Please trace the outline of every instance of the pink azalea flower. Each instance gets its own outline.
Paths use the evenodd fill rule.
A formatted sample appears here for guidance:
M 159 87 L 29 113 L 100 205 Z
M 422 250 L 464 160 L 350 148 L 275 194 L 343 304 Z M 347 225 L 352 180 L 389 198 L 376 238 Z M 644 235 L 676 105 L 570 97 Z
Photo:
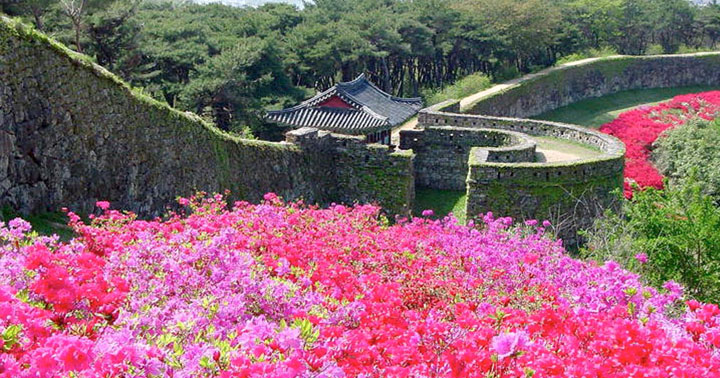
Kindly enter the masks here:
M 504 333 L 493 337 L 491 343 L 491 347 L 498 355 L 499 360 L 509 357 L 525 348 L 529 340 L 527 333 L 523 331 Z
M 643 264 L 647 263 L 648 259 L 648 257 L 646 253 L 639 253 L 635 255 L 635 259 L 641 263 Z

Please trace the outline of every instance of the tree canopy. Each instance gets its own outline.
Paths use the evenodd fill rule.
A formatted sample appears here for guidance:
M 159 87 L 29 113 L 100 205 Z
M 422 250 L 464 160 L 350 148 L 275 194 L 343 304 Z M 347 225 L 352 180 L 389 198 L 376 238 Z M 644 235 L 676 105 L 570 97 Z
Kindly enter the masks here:
M 216 4 L 202 5 L 179 1 L 127 0 L 21 0 L 0 4 L 1 11 L 22 18 L 77 50 L 84 52 L 144 91 L 179 108 L 203 113 L 223 128 L 237 131 L 250 129 L 261 136 L 266 130 L 258 116 L 266 109 L 281 108 L 301 100 L 314 89 L 321 90 L 365 72 L 381 88 L 396 95 L 415 96 L 441 89 L 470 74 L 483 74 L 497 81 L 549 66 L 568 56 L 581 57 L 595 52 L 633 54 L 686 51 L 714 48 L 720 38 L 720 4 L 698 5 L 687 0 L 317 0 L 300 9 L 291 5 L 274 3 L 255 8 L 240 8 Z

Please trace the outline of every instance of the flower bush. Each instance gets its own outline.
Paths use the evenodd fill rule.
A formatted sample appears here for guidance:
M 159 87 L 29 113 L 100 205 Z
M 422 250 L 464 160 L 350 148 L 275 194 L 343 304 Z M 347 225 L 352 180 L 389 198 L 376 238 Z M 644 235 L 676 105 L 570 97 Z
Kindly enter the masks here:
M 543 226 L 533 223 L 513 229 L 510 219 L 486 215 L 481 225 L 460 226 L 451 217 L 443 220 L 413 219 L 389 224 L 374 206 L 315 208 L 296 203 L 286 204 L 270 193 L 261 205 L 238 202 L 229 210 L 220 196 L 182 201 L 190 215 L 173 214 L 166 220 L 140 221 L 134 215 L 107 209 L 87 225 L 71 213 L 71 223 L 78 236 L 67 243 L 34 234 L 27 223 L 18 219 L 1 228 L 0 273 L 0 376 L 5 377 L 596 377 L 708 377 L 720 368 L 720 311 L 717 305 L 684 301 L 682 286 L 669 281 L 662 292 L 642 284 L 637 276 L 612 263 L 583 262 L 566 256 L 559 243 L 543 236 Z
M 652 145 L 665 130 L 685 123 L 689 120 L 698 119 L 713 120 L 720 112 L 720 90 L 702 93 L 677 96 L 670 101 L 654 106 L 643 106 L 623 113 L 617 118 L 611 122 L 601 126 L 600 131 L 615 136 L 624 142 L 627 149 L 625 171 L 625 194 L 629 199 L 632 195 L 633 182 L 640 188 L 651 187 L 662 189 L 663 185 L 663 177 L 650 161 Z

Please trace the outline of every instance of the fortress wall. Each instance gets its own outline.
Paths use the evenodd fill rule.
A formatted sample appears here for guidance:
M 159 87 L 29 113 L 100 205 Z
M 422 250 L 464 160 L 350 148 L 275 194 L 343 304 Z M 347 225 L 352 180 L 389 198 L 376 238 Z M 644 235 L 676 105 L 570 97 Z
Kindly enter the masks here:
M 385 210 L 392 214 L 408 215 L 414 202 L 415 188 L 413 154 L 408 151 L 394 151 L 387 146 L 378 144 L 366 144 L 363 137 L 339 135 L 311 128 L 303 128 L 287 133 L 287 140 L 300 148 L 308 156 L 314 156 L 324 150 L 322 158 L 331 159 L 324 165 L 329 165 L 322 182 L 324 187 L 331 191 L 331 201 L 350 204 L 355 203 L 377 203 L 382 205 Z
M 618 167 L 613 160 L 553 166 L 543 165 L 512 167 L 501 164 L 486 164 L 471 162 L 467 184 L 467 216 L 471 219 L 482 213 L 490 211 L 499 216 L 509 216 L 516 220 L 549 220 L 552 224 L 552 231 L 563 240 L 566 247 L 575 248 L 582 244 L 577 230 L 589 229 L 597 218 L 603 214 L 606 209 L 617 209 L 623 200 L 620 191 L 623 181 L 622 166 Z
M 412 156 L 357 145 L 352 148 L 339 148 L 329 141 L 322 149 L 303 148 L 295 144 L 244 140 L 224 133 L 190 113 L 183 113 L 135 92 L 110 73 L 79 55 L 25 26 L 0 16 L 0 206 L 10 206 L 24 213 L 52 211 L 65 207 L 81 212 L 92 211 L 96 200 L 111 200 L 114 207 L 134 211 L 146 216 L 159 214 L 178 196 L 190 195 L 199 190 L 210 192 L 232 191 L 232 198 L 259 201 L 266 192 L 275 192 L 287 199 L 303 198 L 309 203 L 349 202 L 377 199 L 392 212 L 407 213 L 412 195 Z M 391 166 L 396 168 L 393 174 L 383 175 L 385 185 L 395 179 L 401 185 L 382 187 L 366 184 L 379 173 L 366 167 L 363 154 L 370 155 L 376 166 Z M 363 173 L 361 180 L 353 176 Z
M 452 112 L 459 107 L 459 100 L 450 100 L 421 111 L 418 126 L 421 128 L 435 126 L 449 126 L 469 128 L 484 128 L 510 131 L 535 136 L 553 137 L 592 146 L 605 153 L 614 154 L 624 154 L 624 145 L 617 139 L 601 132 L 580 126 L 555 122 L 528 119 L 478 115 Z
M 551 221 L 555 232 L 571 247 L 580 243 L 576 231 L 588 228 L 605 209 L 616 207 L 620 202 L 619 191 L 622 187 L 625 147 L 618 139 L 594 130 L 572 125 L 543 121 L 454 113 L 458 108 L 458 101 L 448 101 L 422 111 L 419 118 L 418 130 L 413 131 L 413 139 L 422 140 L 424 134 L 434 134 L 438 130 L 485 130 L 489 129 L 521 135 L 552 137 L 592 146 L 598 149 L 597 156 L 591 158 L 565 162 L 533 162 L 527 161 L 499 162 L 488 159 L 488 149 L 476 145 L 469 148 L 465 179 L 467 198 L 466 212 L 469 219 L 490 211 L 499 216 L 510 216 L 517 220 L 537 219 Z M 440 176 L 447 170 L 446 166 L 434 163 L 435 159 L 429 159 L 425 156 L 433 153 L 410 145 L 416 153 L 416 162 L 425 162 L 425 176 Z M 475 142 L 461 141 L 464 150 Z
M 547 69 L 537 74 L 529 75 L 509 87 L 497 91 L 489 90 L 487 95 L 464 107 L 465 113 L 525 118 L 533 116 L 589 98 L 598 97 L 626 90 L 652 88 L 678 87 L 696 85 L 720 85 L 720 52 L 673 55 L 639 56 L 617 56 L 594 59 Z
M 486 147 L 481 149 L 485 160 L 494 161 L 530 161 L 534 159 L 535 143 L 529 140 L 521 134 L 497 130 L 443 126 L 437 127 L 432 126 L 421 130 L 411 130 L 401 131 L 400 149 L 411 150 L 415 153 L 415 181 L 417 185 L 428 188 L 450 190 L 465 190 L 468 167 L 468 159 L 471 149 L 479 146 Z

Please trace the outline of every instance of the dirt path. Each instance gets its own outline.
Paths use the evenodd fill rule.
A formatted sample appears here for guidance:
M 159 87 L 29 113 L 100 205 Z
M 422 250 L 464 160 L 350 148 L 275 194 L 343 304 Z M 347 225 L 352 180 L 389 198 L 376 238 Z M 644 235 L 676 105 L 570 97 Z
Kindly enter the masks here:
M 563 162 L 589 158 L 602 154 L 601 152 L 593 148 L 576 143 L 561 139 L 549 137 L 531 137 L 537 141 L 537 147 L 536 152 L 537 162 Z
M 418 117 L 416 116 L 406 122 L 402 125 L 392 130 L 391 137 L 391 144 L 398 146 L 400 142 L 400 131 L 405 130 L 409 130 L 414 129 L 417 125 L 418 121 Z
M 585 64 L 597 60 L 605 58 L 589 58 L 568 63 L 558 66 L 550 67 L 533 74 L 530 74 L 499 84 L 470 96 L 462 99 L 460 103 L 462 111 L 480 99 L 504 90 L 515 85 L 532 79 L 538 76 L 544 75 L 550 72 L 568 67 Z

